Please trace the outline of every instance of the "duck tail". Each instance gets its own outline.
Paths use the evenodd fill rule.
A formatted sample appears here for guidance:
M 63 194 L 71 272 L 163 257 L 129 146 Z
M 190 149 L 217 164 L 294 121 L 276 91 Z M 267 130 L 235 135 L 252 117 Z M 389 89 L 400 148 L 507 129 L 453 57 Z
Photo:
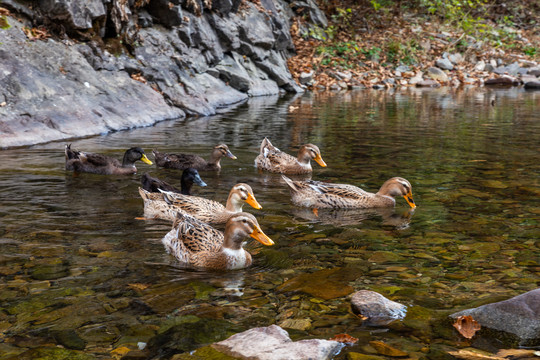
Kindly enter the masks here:
M 282 175 L 283 180 L 285 181 L 287 185 L 292 189 L 290 190 L 296 191 L 298 190 L 297 186 L 294 184 L 293 180 L 292 180 L 284 175 Z
M 158 188 L 159 192 L 161 192 L 164 200 L 167 204 L 172 205 L 174 201 L 173 197 L 171 195 L 172 193 L 168 191 L 163 190 L 160 188 Z
M 146 200 L 150 200 L 149 197 L 149 192 L 140 187 L 138 187 L 139 193 L 142 199 L 146 201 Z
M 267 137 L 265 137 L 262 142 L 260 148 L 260 153 L 264 153 L 264 149 L 268 147 L 268 146 L 272 147 L 273 146 L 270 141 Z

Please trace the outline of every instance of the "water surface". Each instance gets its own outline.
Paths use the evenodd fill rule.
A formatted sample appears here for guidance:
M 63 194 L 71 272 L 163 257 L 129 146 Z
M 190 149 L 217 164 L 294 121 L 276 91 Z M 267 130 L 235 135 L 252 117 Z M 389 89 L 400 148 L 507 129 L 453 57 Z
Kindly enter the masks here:
M 247 245 L 255 264 L 249 269 L 227 273 L 210 273 L 183 269 L 164 250 L 160 240 L 171 227 L 167 222 L 137 220 L 142 214 L 142 202 L 136 189 L 144 171 L 176 185 L 182 173 L 137 163 L 139 173 L 132 176 L 77 175 L 64 170 L 64 142 L 0 151 L 0 360 L 60 344 L 99 359 L 109 358 L 163 333 L 161 340 L 174 339 L 174 329 L 204 319 L 218 334 L 193 334 L 185 347 L 153 344 L 152 353 L 165 357 L 175 352 L 188 351 L 242 330 L 276 323 L 288 329 L 294 339 L 329 338 L 344 332 L 360 339 L 357 345 L 343 350 L 369 354 L 375 352 L 368 342 L 378 339 L 409 353 L 411 358 L 438 358 L 439 352 L 471 346 L 487 350 L 516 345 L 483 338 L 466 342 L 451 326 L 446 315 L 462 309 L 501 300 L 538 288 L 540 282 L 539 195 L 540 94 L 516 89 L 411 90 L 392 92 L 372 91 L 310 94 L 290 98 L 259 97 L 215 117 L 163 122 L 155 126 L 72 141 L 74 148 L 121 157 L 128 147 L 141 146 L 151 157 L 151 151 L 196 153 L 207 157 L 214 144 L 226 143 L 239 160 L 223 159 L 221 173 L 200 172 L 207 188 L 193 188 L 198 195 L 225 202 L 230 189 L 236 182 L 250 183 L 263 210 L 245 209 L 256 215 L 263 230 L 277 243 L 271 249 L 254 242 Z M 389 177 L 400 176 L 410 180 L 417 209 L 412 213 L 403 199 L 397 199 L 397 209 L 362 211 L 319 211 L 318 217 L 309 209 L 295 208 L 279 175 L 258 172 L 252 164 L 265 135 L 281 149 L 294 154 L 303 143 L 317 143 L 328 166 L 323 169 L 314 163 L 313 179 L 354 184 L 374 193 Z M 351 313 L 347 293 L 363 289 L 374 290 L 409 307 L 407 319 L 381 328 L 368 327 Z

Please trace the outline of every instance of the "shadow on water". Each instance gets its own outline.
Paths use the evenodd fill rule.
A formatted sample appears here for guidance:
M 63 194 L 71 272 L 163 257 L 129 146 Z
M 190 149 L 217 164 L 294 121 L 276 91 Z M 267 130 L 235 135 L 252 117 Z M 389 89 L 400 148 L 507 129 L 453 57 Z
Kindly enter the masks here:
M 518 90 L 484 89 L 419 89 L 305 94 L 301 96 L 256 98 L 230 108 L 213 117 L 163 122 L 151 127 L 70 141 L 75 148 L 121 158 L 127 148 L 140 145 L 153 161 L 151 150 L 194 153 L 207 158 L 213 145 L 226 142 L 238 160 L 223 159 L 220 173 L 200 172 L 208 187 L 193 187 L 194 193 L 224 203 L 232 186 L 241 181 L 251 185 L 262 210 L 243 207 L 256 216 L 264 232 L 277 243 L 270 248 L 249 240 L 245 247 L 253 256 L 253 267 L 226 273 L 185 270 L 165 250 L 160 240 L 172 225 L 161 221 L 140 221 L 144 209 L 137 190 L 144 172 L 178 186 L 182 172 L 137 163 L 139 174 L 122 177 L 71 173 L 64 170 L 64 142 L 0 151 L 0 360 L 32 355 L 44 349 L 81 350 L 96 359 L 109 359 L 117 348 L 137 349 L 139 343 L 166 344 L 168 353 L 182 352 L 171 343 L 180 333 L 192 350 L 251 327 L 279 324 L 288 330 L 294 339 L 329 338 L 344 332 L 360 339 L 357 345 L 345 349 L 337 358 L 345 358 L 347 351 L 373 354 L 369 341 L 382 341 L 406 352 L 413 358 L 439 359 L 449 351 L 469 346 L 489 350 L 514 344 L 510 342 L 493 343 L 487 335 L 467 342 L 456 333 L 446 316 L 458 310 L 508 298 L 539 287 L 540 251 L 538 220 L 540 124 L 538 120 L 540 94 Z M 261 173 L 253 167 L 263 137 L 293 156 L 304 142 L 318 144 L 328 168 L 313 164 L 315 180 L 352 184 L 374 192 L 390 177 L 402 176 L 411 182 L 417 207 L 413 213 L 400 198 L 395 209 L 355 210 L 317 210 L 297 208 L 291 202 L 289 191 L 278 174 Z M 366 327 L 350 310 L 349 293 L 363 289 L 376 291 L 409 307 L 405 320 L 380 327 Z M 149 356 L 161 353 L 149 344 Z

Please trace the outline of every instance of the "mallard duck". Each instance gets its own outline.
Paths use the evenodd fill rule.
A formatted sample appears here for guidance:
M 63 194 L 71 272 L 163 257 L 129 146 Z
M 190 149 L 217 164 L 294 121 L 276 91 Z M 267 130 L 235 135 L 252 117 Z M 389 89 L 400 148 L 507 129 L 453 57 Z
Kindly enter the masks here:
M 156 150 L 152 150 L 157 166 L 161 167 L 178 169 L 182 170 L 188 168 L 193 168 L 202 171 L 219 171 L 221 168 L 220 161 L 222 157 L 226 156 L 234 160 L 236 157 L 229 150 L 228 146 L 224 144 L 219 144 L 214 147 L 208 161 L 199 156 L 191 154 L 176 154 L 160 153 Z
M 231 217 L 227 222 L 223 233 L 203 222 L 186 214 L 178 213 L 171 230 L 162 240 L 166 250 L 184 264 L 193 268 L 213 270 L 229 270 L 240 269 L 250 266 L 252 262 L 251 254 L 242 248 L 247 236 L 252 237 L 264 245 L 269 246 L 275 244 L 261 229 L 255 217 L 248 213 L 240 212 Z
M 242 211 L 243 203 L 247 203 L 256 209 L 262 209 L 262 206 L 257 202 L 249 185 L 242 183 L 238 183 L 231 189 L 225 206 L 215 201 L 195 196 L 188 196 L 170 192 L 151 193 L 139 188 L 139 192 L 144 201 L 144 218 L 159 219 L 174 221 L 177 212 L 187 213 L 196 218 L 207 223 L 218 224 L 226 223 L 229 218 L 235 214 Z
M 101 154 L 77 151 L 78 150 L 71 149 L 71 144 L 65 146 L 65 155 L 66 161 L 65 166 L 66 170 L 71 170 L 77 172 L 83 172 L 108 175 L 113 174 L 133 174 L 137 172 L 137 169 L 134 164 L 138 159 L 149 165 L 153 164 L 146 156 L 144 150 L 139 147 L 132 147 L 125 152 L 122 163 L 121 163 L 116 159 Z
M 384 183 L 377 193 L 371 193 L 363 190 L 355 186 L 346 184 L 334 184 L 310 180 L 306 181 L 294 181 L 283 175 L 282 177 L 290 188 L 291 196 L 294 203 L 300 206 L 315 208 L 364 208 L 387 207 L 395 207 L 395 196 L 403 196 L 411 208 L 416 208 L 412 195 L 412 186 L 406 179 L 398 177 L 391 178 Z
M 194 184 L 204 187 L 208 185 L 201 179 L 197 170 L 192 168 L 188 168 L 183 171 L 181 178 L 181 188 L 180 190 L 164 181 L 153 177 L 146 173 L 141 177 L 142 188 L 147 191 L 152 192 L 159 192 L 160 189 L 166 191 L 178 193 L 186 195 L 191 195 L 191 189 Z
M 315 145 L 311 144 L 306 144 L 301 147 L 296 158 L 280 150 L 276 147 L 272 145 L 270 141 L 266 138 L 263 139 L 260 149 L 260 154 L 256 157 L 255 162 L 257 168 L 275 173 L 290 174 L 304 174 L 312 172 L 310 160 L 315 160 L 320 166 L 325 167 L 327 166 L 321 156 L 319 148 Z

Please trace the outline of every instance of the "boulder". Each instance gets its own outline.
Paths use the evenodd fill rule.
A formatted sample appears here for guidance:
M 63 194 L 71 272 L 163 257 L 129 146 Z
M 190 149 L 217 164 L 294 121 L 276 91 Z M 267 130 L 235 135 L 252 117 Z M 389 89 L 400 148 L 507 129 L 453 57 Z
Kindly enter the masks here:
M 521 84 L 520 80 L 517 79 L 513 77 L 507 76 L 500 76 L 502 77 L 493 78 L 486 80 L 485 83 L 486 86 L 517 86 Z
M 351 298 L 351 306 L 353 313 L 367 319 L 366 320 L 369 324 L 378 325 L 384 325 L 396 320 L 399 320 L 404 318 L 406 314 L 406 306 L 390 300 L 386 298 L 382 295 L 376 292 L 365 290 L 361 290 L 354 293 Z
M 437 81 L 429 79 L 425 80 L 423 80 L 416 83 L 416 86 L 419 87 L 439 87 L 441 86 Z
M 434 67 L 431 67 L 427 69 L 427 75 L 433 79 L 443 83 L 448 82 L 448 77 L 445 72 L 438 68 Z
M 293 342 L 286 331 L 276 325 L 251 329 L 234 335 L 225 340 L 219 342 L 212 345 L 213 348 L 225 354 L 239 359 L 260 360 L 264 360 L 315 359 L 319 360 L 330 359 L 342 349 L 343 344 L 333 341 L 316 339 L 302 340 Z
M 524 84 L 524 88 L 528 90 L 539 90 L 540 88 L 540 81 L 529 81 Z
M 453 70 L 454 67 L 452 63 L 449 59 L 445 58 L 440 59 L 436 60 L 436 66 L 444 70 Z
M 481 326 L 513 334 L 517 336 L 523 343 L 540 345 L 540 288 L 528 292 L 507 300 L 485 305 L 479 307 L 458 312 L 451 315 L 452 318 L 469 315 L 473 317 Z
M 102 0 L 88 0 L 83 2 L 76 0 L 41 0 L 39 3 L 41 10 L 45 13 L 47 18 L 54 22 L 61 22 L 67 25 L 73 29 L 82 30 L 91 29 L 95 20 L 99 18 L 105 18 L 106 14 L 106 11 Z

